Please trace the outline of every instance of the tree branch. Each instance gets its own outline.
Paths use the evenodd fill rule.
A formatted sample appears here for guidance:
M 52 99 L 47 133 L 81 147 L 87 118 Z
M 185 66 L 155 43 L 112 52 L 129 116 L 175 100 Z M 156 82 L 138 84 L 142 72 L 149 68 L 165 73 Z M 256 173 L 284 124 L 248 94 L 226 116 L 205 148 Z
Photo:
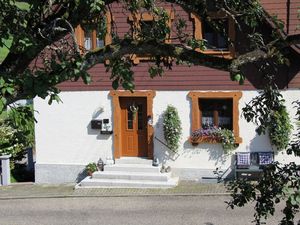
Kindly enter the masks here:
M 141 42 L 128 42 L 128 40 L 123 40 L 120 44 L 116 45 L 111 45 L 88 53 L 85 57 L 85 66 L 89 68 L 98 63 L 102 63 L 106 60 L 112 60 L 126 56 L 134 54 L 139 55 L 152 55 L 154 59 L 157 56 L 164 58 L 165 57 L 169 57 L 179 61 L 187 62 L 196 65 L 210 66 L 210 67 L 218 69 L 227 70 L 230 63 L 232 60 L 221 56 L 220 57 L 208 55 L 194 50 L 188 47 L 181 44 L 174 44 L 158 43 L 153 41 Z

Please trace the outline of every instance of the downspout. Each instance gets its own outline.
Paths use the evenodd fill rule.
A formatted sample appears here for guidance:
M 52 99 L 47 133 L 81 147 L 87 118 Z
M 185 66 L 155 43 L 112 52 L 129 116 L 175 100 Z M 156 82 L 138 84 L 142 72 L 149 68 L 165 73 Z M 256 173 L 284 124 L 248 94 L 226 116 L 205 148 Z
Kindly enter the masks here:
M 286 5 L 287 9 L 286 14 L 287 14 L 286 19 L 286 34 L 289 35 L 290 23 L 290 1 L 292 0 L 287 0 Z
M 286 5 L 287 9 L 286 14 L 287 12 L 286 16 L 287 14 L 286 19 L 286 33 L 287 37 L 289 35 L 290 25 L 290 1 L 292 0 L 287 0 Z M 286 82 L 286 89 L 288 89 L 289 85 L 290 70 L 289 65 L 287 69 Z

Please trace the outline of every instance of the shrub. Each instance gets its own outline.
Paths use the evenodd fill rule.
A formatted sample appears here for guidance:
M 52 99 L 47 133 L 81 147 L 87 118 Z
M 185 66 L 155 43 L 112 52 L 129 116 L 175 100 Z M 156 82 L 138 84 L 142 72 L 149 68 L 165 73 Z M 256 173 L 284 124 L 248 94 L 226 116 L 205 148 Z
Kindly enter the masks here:
M 278 111 L 274 111 L 272 115 L 269 117 L 271 117 L 271 121 L 269 124 L 269 134 L 270 140 L 273 145 L 277 147 L 278 150 L 281 150 L 286 149 L 289 143 L 290 139 L 291 132 L 293 127 L 290 122 L 289 114 L 288 113 L 285 106 L 282 106 Z
M 0 115 L 0 155 L 11 155 L 11 166 L 13 169 L 14 162 L 22 159 L 26 153 L 26 148 L 33 146 L 34 138 L 34 124 L 33 111 L 32 106 L 22 106 L 14 108 L 4 112 Z

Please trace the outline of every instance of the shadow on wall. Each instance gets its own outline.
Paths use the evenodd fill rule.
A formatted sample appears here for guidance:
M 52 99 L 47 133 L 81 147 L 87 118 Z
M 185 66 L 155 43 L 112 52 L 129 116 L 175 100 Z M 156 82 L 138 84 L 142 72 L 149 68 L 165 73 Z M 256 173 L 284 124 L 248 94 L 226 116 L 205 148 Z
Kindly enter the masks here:
M 212 144 L 206 143 L 198 144 L 197 146 L 193 146 L 188 140 L 184 143 L 184 149 L 182 153 L 182 156 L 188 158 L 192 158 L 193 156 L 202 154 L 206 152 L 209 154 L 209 161 L 214 161 L 214 163 L 216 166 L 222 164 L 224 164 L 228 159 L 228 158 L 232 156 L 224 154 L 224 150 L 222 148 L 221 144 Z
M 158 158 L 159 162 L 163 164 L 166 164 L 167 161 L 175 161 L 179 156 L 179 154 L 171 150 L 166 146 L 166 142 L 164 138 L 163 127 L 163 115 L 160 115 L 157 122 L 154 127 L 155 131 L 153 132 L 155 133 L 154 140 L 154 157 Z M 180 152 L 181 151 L 179 147 L 178 152 Z
M 267 133 L 264 135 L 260 135 L 256 134 L 254 138 L 250 141 L 250 145 L 246 147 L 246 151 L 255 152 L 273 151 L 276 155 L 278 152 L 279 151 L 274 151 L 271 144 L 270 141 L 268 134 Z
M 110 135 L 104 135 L 100 133 L 100 129 L 92 129 L 91 126 L 91 122 L 89 122 L 89 123 L 86 128 L 87 128 L 87 134 L 90 135 L 95 135 L 97 140 L 107 140 L 112 136 Z
M 288 58 L 289 58 L 290 64 L 292 66 L 280 65 L 280 64 L 275 68 L 277 72 L 275 72 L 275 82 L 279 89 L 283 89 L 287 87 L 288 87 L 291 82 L 295 82 L 298 79 L 300 66 L 299 61 L 300 58 L 298 53 L 294 51 L 291 51 Z M 266 81 L 264 78 L 264 74 L 260 71 L 259 70 L 260 67 L 256 65 L 250 64 L 248 64 L 243 70 L 243 74 L 245 74 L 246 78 L 256 89 L 261 89 L 263 88 Z M 272 73 L 275 71 L 271 71 Z M 274 68 L 271 69 L 274 70 Z

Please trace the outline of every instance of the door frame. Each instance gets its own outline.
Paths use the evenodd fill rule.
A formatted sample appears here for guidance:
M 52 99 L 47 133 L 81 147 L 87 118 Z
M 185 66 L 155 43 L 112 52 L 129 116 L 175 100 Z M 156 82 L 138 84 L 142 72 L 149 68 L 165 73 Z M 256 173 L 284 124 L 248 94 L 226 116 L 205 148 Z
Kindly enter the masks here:
M 116 159 L 121 157 L 122 155 L 122 143 L 121 122 L 119 118 L 120 118 L 121 113 L 120 100 L 119 102 L 120 97 L 146 97 L 147 105 L 147 119 L 149 116 L 152 120 L 153 118 L 153 98 L 154 98 L 156 94 L 154 90 L 148 91 L 136 91 L 132 92 L 128 91 L 118 91 L 114 90 L 109 92 L 109 94 L 112 98 L 112 102 L 113 122 L 113 132 L 114 130 L 113 140 L 114 158 Z M 147 147 L 148 157 L 149 159 L 153 159 L 153 139 L 154 129 L 152 125 L 147 124 Z

